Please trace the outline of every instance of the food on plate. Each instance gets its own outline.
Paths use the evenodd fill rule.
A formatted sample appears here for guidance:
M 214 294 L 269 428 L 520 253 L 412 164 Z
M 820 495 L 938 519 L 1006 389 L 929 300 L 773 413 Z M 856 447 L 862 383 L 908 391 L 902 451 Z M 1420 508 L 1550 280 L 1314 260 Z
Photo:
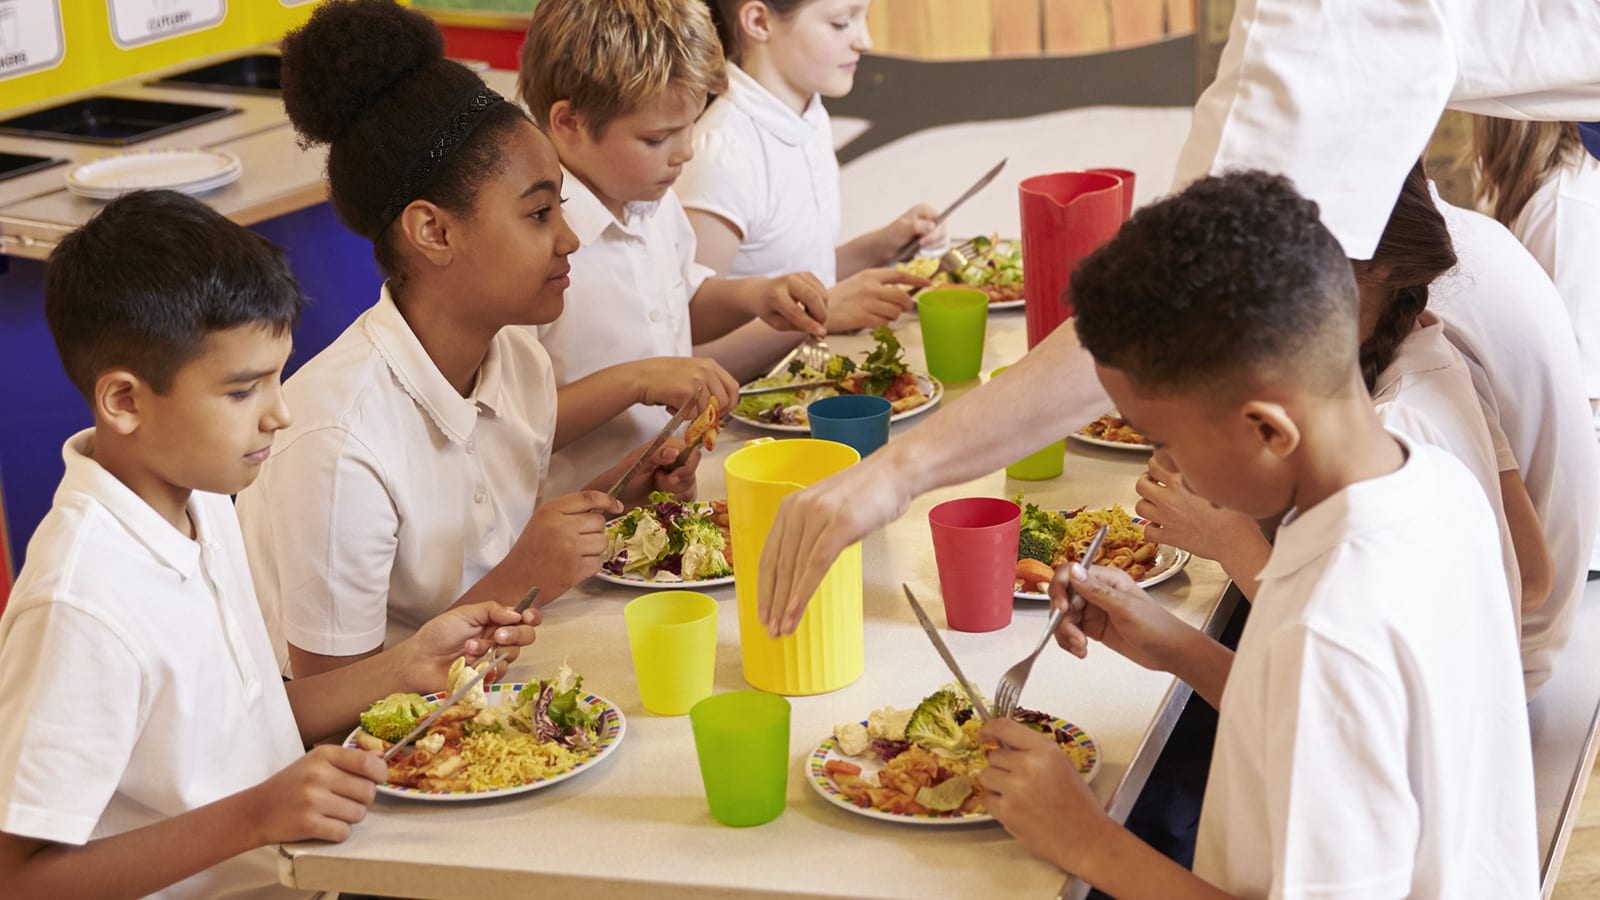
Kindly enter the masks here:
M 644 580 L 668 583 L 705 580 L 729 576 L 733 573 L 730 537 L 726 503 L 719 501 L 709 503 L 680 500 L 670 493 L 653 492 L 647 503 L 608 523 L 606 529 L 608 544 L 602 571 L 615 576 L 632 575 Z
M 1023 508 L 1019 540 L 1015 590 L 1045 594 L 1055 568 L 1080 560 L 1100 525 L 1108 525 L 1108 533 L 1094 564 L 1115 566 L 1124 570 L 1136 581 L 1144 579 L 1155 565 L 1160 545 L 1145 539 L 1144 528 L 1119 505 L 1097 510 L 1081 508 L 1063 513 L 1043 510 L 1019 493 L 1014 500 Z
M 491 706 L 480 683 L 430 725 L 427 732 L 389 761 L 389 784 L 433 792 L 478 791 L 513 787 L 564 773 L 596 754 L 601 716 L 581 695 L 582 678 L 563 663 L 555 678 L 528 683 L 498 706 Z M 357 746 L 373 751 L 384 752 L 436 707 L 416 694 L 395 694 L 376 702 L 362 716 L 362 726 L 354 735 Z M 450 670 L 446 695 L 450 695 L 479 670 L 458 659 Z M 389 738 L 409 715 L 411 721 L 400 734 Z
M 700 444 L 707 452 L 715 449 L 717 436 L 722 426 L 719 407 L 715 397 L 710 397 L 703 411 L 689 426 L 686 432 L 686 444 L 690 447 Z
M 880 709 L 870 716 L 866 727 L 855 721 L 835 726 L 836 751 L 845 756 L 882 761 L 877 772 L 868 774 L 861 765 L 843 760 L 829 760 L 822 770 L 846 798 L 858 806 L 899 814 L 980 813 L 984 811 L 976 776 L 987 764 L 987 749 L 976 736 L 980 724 L 969 700 L 957 685 L 949 685 L 924 698 L 914 710 Z M 1056 727 L 1052 716 L 1019 708 L 1012 717 L 1056 738 L 1064 753 L 1080 771 L 1092 762 L 1092 751 L 1079 745 L 1065 730 Z
M 1110 442 L 1145 445 L 1149 444 L 1147 438 L 1139 432 L 1135 430 L 1123 419 L 1111 413 L 1107 413 L 1080 429 L 1078 433 Z
M 938 257 L 918 257 L 897 267 L 901 270 L 928 279 L 931 287 L 950 286 L 967 286 L 982 290 L 987 294 L 990 304 L 1024 299 L 1023 265 L 1020 241 L 1003 241 L 992 235 L 973 238 L 974 252 L 968 256 L 968 265 L 953 273 L 938 272 Z
M 748 387 L 772 387 L 813 381 L 832 380 L 837 384 L 743 397 L 734 413 L 744 418 L 780 425 L 807 426 L 808 418 L 804 407 L 812 401 L 842 394 L 869 394 L 883 397 L 891 402 L 891 414 L 905 412 L 930 402 L 933 396 L 925 390 L 917 375 L 909 370 L 902 356 L 902 347 L 890 328 L 882 325 L 871 333 L 878 345 L 859 363 L 845 356 L 832 356 L 824 371 L 807 368 L 797 360 L 785 374 L 752 382 Z

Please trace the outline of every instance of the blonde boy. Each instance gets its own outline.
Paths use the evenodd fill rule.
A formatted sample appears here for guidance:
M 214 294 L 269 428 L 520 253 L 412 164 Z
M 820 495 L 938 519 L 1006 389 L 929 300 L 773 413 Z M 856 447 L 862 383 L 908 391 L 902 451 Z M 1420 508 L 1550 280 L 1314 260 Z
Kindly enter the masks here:
M 690 357 L 696 345 L 719 338 L 758 317 L 775 328 L 825 335 L 826 291 L 814 275 L 799 274 L 773 278 L 717 279 L 695 261 L 695 235 L 672 187 L 692 153 L 693 128 L 710 95 L 726 90 L 723 51 L 706 5 L 700 0 L 543 0 L 535 10 L 522 51 L 518 91 L 540 127 L 551 137 L 566 174 L 564 214 L 583 247 L 571 256 L 571 283 L 563 316 L 538 330 L 563 387 L 601 370 L 652 357 Z M 598 460 L 614 459 L 649 438 L 668 418 L 663 410 L 635 407 L 553 455 L 545 490 L 559 493 L 589 480 Z M 729 358 L 728 368 L 748 375 L 749 360 Z

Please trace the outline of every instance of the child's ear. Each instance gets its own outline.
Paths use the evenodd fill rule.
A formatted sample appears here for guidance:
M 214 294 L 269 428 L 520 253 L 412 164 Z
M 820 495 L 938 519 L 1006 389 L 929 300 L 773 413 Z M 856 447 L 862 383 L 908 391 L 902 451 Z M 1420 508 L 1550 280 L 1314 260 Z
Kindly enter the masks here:
M 547 119 L 552 140 L 559 145 L 571 146 L 579 143 L 585 133 L 586 123 L 582 114 L 574 108 L 569 100 L 562 99 L 551 105 Z
M 96 379 L 93 395 L 93 407 L 97 424 L 103 423 L 117 434 L 126 436 L 137 430 L 142 420 L 144 397 L 151 393 L 149 386 L 143 379 L 126 369 L 112 369 L 103 373 Z
M 399 222 L 404 240 L 433 265 L 442 267 L 448 264 L 452 259 L 451 233 L 448 216 L 437 205 L 425 200 L 417 200 L 408 205 L 402 213 Z
M 770 40 L 772 27 L 773 15 L 768 6 L 760 0 L 749 0 L 739 6 L 734 17 L 738 31 L 756 41 L 764 43 Z
M 1250 401 L 1241 408 L 1240 414 L 1249 426 L 1262 448 L 1281 459 L 1285 459 L 1296 450 L 1301 438 L 1297 424 L 1282 404 L 1263 401 Z

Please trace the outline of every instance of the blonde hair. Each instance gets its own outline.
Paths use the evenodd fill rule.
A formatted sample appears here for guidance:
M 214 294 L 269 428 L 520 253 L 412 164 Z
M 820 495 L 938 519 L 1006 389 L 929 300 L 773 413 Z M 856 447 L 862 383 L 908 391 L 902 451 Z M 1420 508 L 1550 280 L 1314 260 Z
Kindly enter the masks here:
M 584 117 L 591 134 L 597 137 L 612 120 L 650 106 L 672 89 L 703 95 L 724 93 L 727 83 L 722 47 L 709 12 L 703 0 L 540 0 L 534 11 L 520 57 L 518 92 L 541 128 L 548 128 L 550 108 L 563 99 Z
M 1472 146 L 1477 178 L 1475 200 L 1493 217 L 1508 227 L 1514 223 L 1531 197 L 1554 170 L 1571 161 L 1575 154 L 1583 152 L 1580 135 L 1575 124 L 1560 122 L 1539 122 L 1474 116 Z

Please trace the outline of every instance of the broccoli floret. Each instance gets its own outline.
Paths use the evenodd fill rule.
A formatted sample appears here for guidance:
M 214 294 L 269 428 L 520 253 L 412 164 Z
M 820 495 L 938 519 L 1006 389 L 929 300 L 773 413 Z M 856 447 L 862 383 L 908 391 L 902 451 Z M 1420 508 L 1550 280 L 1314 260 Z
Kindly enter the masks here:
M 826 366 L 824 373 L 827 379 L 837 380 L 842 379 L 856 370 L 856 364 L 848 357 L 840 355 L 831 357 Z
M 943 750 L 956 754 L 964 753 L 971 748 L 971 741 L 956 720 L 956 713 L 963 703 L 954 692 L 941 690 L 923 699 L 906 724 L 906 736 L 909 741 L 930 750 Z
M 421 695 L 413 693 L 395 693 L 374 703 L 360 717 L 361 727 L 370 734 L 382 740 L 393 742 L 398 741 L 410 732 L 422 718 L 432 711 L 432 707 Z
M 1018 559 L 1033 559 L 1048 565 L 1053 561 L 1055 548 L 1055 542 L 1046 534 L 1035 531 L 1022 531 L 1019 538 Z

